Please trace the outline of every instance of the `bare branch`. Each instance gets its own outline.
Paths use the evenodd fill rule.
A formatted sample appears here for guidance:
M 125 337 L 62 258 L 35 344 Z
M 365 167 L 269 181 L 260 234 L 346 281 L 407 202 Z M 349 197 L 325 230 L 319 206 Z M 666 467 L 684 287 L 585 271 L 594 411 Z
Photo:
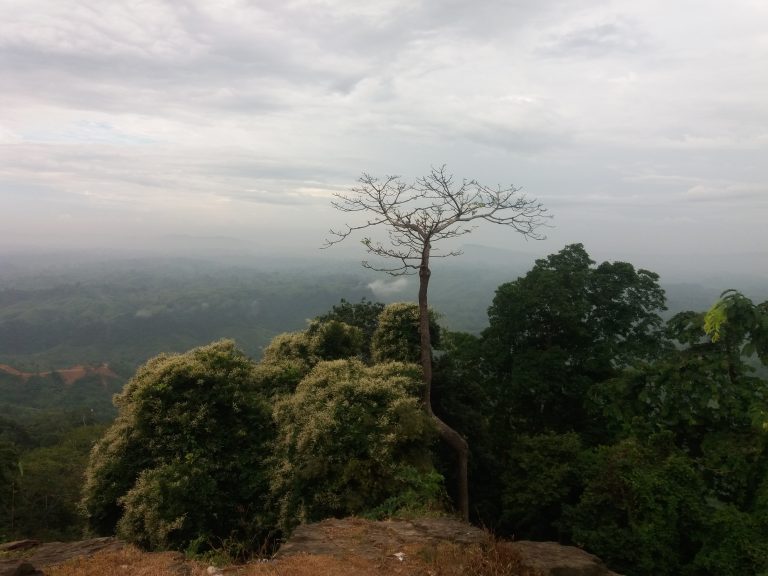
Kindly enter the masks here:
M 382 180 L 363 172 L 356 186 L 346 193 L 336 193 L 332 205 L 342 212 L 363 212 L 370 216 L 363 224 L 347 225 L 341 230 L 330 229 L 324 248 L 337 244 L 358 231 L 381 226 L 387 229 L 389 247 L 369 241 L 363 242 L 368 252 L 380 257 L 398 260 L 402 264 L 395 269 L 413 269 L 412 262 L 420 259 L 424 244 L 469 234 L 483 221 L 510 227 L 527 238 L 540 239 L 545 238 L 539 231 L 550 217 L 542 204 L 520 193 L 520 189 L 514 186 L 490 188 L 474 180 L 463 180 L 458 184 L 442 165 L 438 168 L 433 167 L 428 175 L 418 178 L 410 185 L 396 176 L 386 176 Z M 457 256 L 458 252 L 451 252 L 437 257 Z M 381 269 L 391 273 L 390 268 Z
M 365 223 L 345 226 L 342 230 L 331 230 L 325 248 L 341 242 L 357 231 L 382 226 L 386 227 L 388 243 L 363 238 L 362 242 L 369 254 L 393 262 L 391 266 L 381 266 L 363 262 L 364 267 L 397 276 L 419 273 L 419 327 L 424 409 L 435 420 L 440 435 L 456 452 L 458 457 L 459 505 L 464 519 L 468 521 L 469 501 L 467 477 L 468 445 L 461 435 L 434 415 L 431 404 L 432 354 L 428 308 L 429 262 L 431 257 L 443 258 L 461 254 L 457 249 L 440 255 L 432 245 L 439 240 L 455 238 L 472 232 L 481 221 L 509 226 L 527 238 L 543 238 L 538 230 L 549 216 L 541 204 L 520 194 L 520 189 L 513 186 L 489 188 L 473 180 L 463 180 L 460 184 L 443 167 L 432 168 L 429 174 L 408 185 L 397 176 L 386 176 L 382 181 L 364 172 L 356 185 L 347 194 L 335 193 L 334 207 L 343 212 L 362 212 L 369 216 Z

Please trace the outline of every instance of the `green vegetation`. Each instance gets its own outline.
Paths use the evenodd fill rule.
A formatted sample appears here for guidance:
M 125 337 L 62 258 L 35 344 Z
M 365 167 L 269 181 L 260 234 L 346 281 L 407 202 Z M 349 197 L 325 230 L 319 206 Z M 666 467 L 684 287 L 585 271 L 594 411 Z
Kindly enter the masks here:
M 229 341 L 221 341 L 180 355 L 160 355 L 144 365 L 115 400 L 120 410 L 117 419 L 93 450 L 84 488 L 83 505 L 91 528 L 101 534 L 118 533 L 127 540 L 153 549 L 188 548 L 194 541 L 207 547 L 228 538 L 247 539 L 263 537 L 269 529 L 267 491 L 269 474 L 266 462 L 273 433 L 268 405 L 256 387 L 252 362 Z
M 339 301 L 338 293 L 345 293 L 356 299 L 372 295 L 362 278 L 342 271 L 324 271 L 313 275 L 285 270 L 266 272 L 253 268 L 179 260 L 129 261 L 90 266 L 81 265 L 41 274 L 12 277 L 0 284 L 0 362 L 31 372 L 65 368 L 73 364 L 97 365 L 106 362 L 126 379 L 138 366 L 159 353 L 180 352 L 222 338 L 235 338 L 249 356 L 260 357 L 262 348 L 278 333 L 303 327 L 305 321 Z
M 79 369 L 85 374 L 74 382 L 67 382 L 61 372 L 56 371 L 33 374 L 22 377 L 0 370 L 0 414 L 20 422 L 29 415 L 66 410 L 79 413 L 83 418 L 95 418 L 99 420 L 111 420 L 115 415 L 115 409 L 112 403 L 112 396 L 121 390 L 130 373 L 124 371 L 118 374 L 110 370 L 110 376 L 106 377 L 93 372 L 94 368 L 89 366 Z M 80 368 L 74 368 L 69 371 L 73 373 Z
M 275 405 L 275 419 L 278 431 L 273 487 L 281 505 L 280 516 L 281 524 L 290 530 L 297 522 L 316 521 L 327 517 L 356 515 L 383 516 L 400 511 L 426 510 L 439 503 L 443 478 L 433 470 L 430 446 L 435 431 L 420 406 L 420 371 L 417 365 L 390 362 L 368 367 L 357 360 L 337 360 L 318 364 L 301 382 L 294 393 Z
M 419 310 L 417 305 L 412 303 L 394 303 L 384 307 L 378 318 L 378 325 L 373 334 L 370 345 L 373 362 L 381 362 L 394 361 L 419 363 L 420 357 L 419 326 Z M 440 329 L 437 323 L 434 313 L 430 311 L 430 325 L 431 340 L 433 348 L 440 348 Z
M 726 291 L 708 312 L 677 313 L 664 325 L 660 316 L 665 301 L 656 275 L 624 263 L 593 264 L 581 245 L 573 245 L 541 261 L 524 277 L 500 287 L 489 311 L 490 326 L 478 340 L 463 338 L 471 354 L 450 345 L 437 379 L 448 418 L 477 445 L 473 478 L 477 518 L 501 533 L 575 543 L 599 555 L 618 571 L 629 575 L 718 574 L 761 574 L 768 570 L 768 548 L 763 546 L 768 530 L 763 504 L 768 468 L 766 405 L 768 382 L 756 376 L 750 363 L 766 355 L 767 304 L 756 305 L 738 292 Z M 458 395 L 461 383 L 471 382 L 486 393 L 461 397 L 487 420 L 484 426 L 460 423 Z
M 105 425 L 86 420 L 76 413 L 33 413 L 27 413 L 24 425 L 0 416 L 0 540 L 28 537 L 52 540 L 66 540 L 81 537 L 86 523 L 78 508 L 82 479 L 92 447 L 105 430 Z
M 615 571 L 632 576 L 758 576 L 768 572 L 768 382 L 763 376 L 768 355 L 768 302 L 758 303 L 731 289 L 702 310 L 678 312 L 664 320 L 665 297 L 656 274 L 622 262 L 595 263 L 577 243 L 537 262 L 527 274 L 499 286 L 490 308 L 488 326 L 480 335 L 447 330 L 432 313 L 434 412 L 469 442 L 470 516 L 501 536 L 554 540 L 579 545 L 603 558 Z M 174 548 L 202 554 L 221 548 L 234 555 L 249 555 L 286 535 L 299 522 L 352 514 L 374 517 L 415 513 L 450 512 L 457 504 L 455 453 L 437 441 L 435 426 L 423 409 L 417 306 L 406 303 L 342 302 L 295 331 L 274 335 L 257 363 L 228 340 L 152 359 L 139 369 L 117 398 L 118 416 L 108 429 L 89 408 L 55 416 L 40 379 L 29 378 L 32 407 L 9 409 L 25 400 L 17 388 L 0 416 L 0 537 L 75 538 L 86 528 L 101 534 L 116 533 L 150 549 Z M 59 383 L 59 399 L 75 398 L 78 392 Z M 94 393 L 103 383 L 83 378 L 84 389 Z M 85 471 L 84 512 L 77 508 Z

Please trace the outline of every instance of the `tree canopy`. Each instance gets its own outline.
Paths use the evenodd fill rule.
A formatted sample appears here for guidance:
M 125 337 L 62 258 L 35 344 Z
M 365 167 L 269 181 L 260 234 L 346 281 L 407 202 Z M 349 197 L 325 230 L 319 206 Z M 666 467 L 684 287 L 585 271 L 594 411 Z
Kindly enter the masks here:
M 253 363 L 229 341 L 220 341 L 179 355 L 160 355 L 141 367 L 116 400 L 119 410 L 117 419 L 93 450 L 86 478 L 83 503 L 91 528 L 102 535 L 117 532 L 128 540 L 154 549 L 183 548 L 198 540 L 204 545 L 236 535 L 247 539 L 258 535 L 270 525 L 265 516 L 268 492 L 268 445 L 273 435 L 270 409 L 255 384 Z
M 397 262 L 394 266 L 362 263 L 367 267 L 396 274 L 417 272 L 429 261 L 429 257 L 446 257 L 461 254 L 455 250 L 441 253 L 435 243 L 468 234 L 482 221 L 507 226 L 526 237 L 540 238 L 539 228 L 544 224 L 547 217 L 546 209 L 538 202 L 525 196 L 517 186 L 489 187 L 473 179 L 459 182 L 443 167 L 431 169 L 428 175 L 407 182 L 396 176 L 387 176 L 382 179 L 364 173 L 349 193 L 337 193 L 333 206 L 344 213 L 363 213 L 365 221 L 360 224 L 348 224 L 344 229 L 332 230 L 327 246 L 340 242 L 355 232 L 381 226 L 387 229 L 388 241 L 379 241 L 365 236 L 362 241 L 368 252 L 375 256 Z
M 279 433 L 276 447 L 277 465 L 272 486 L 281 501 L 281 523 L 288 528 L 302 521 L 314 521 L 331 516 L 390 514 L 407 508 L 422 509 L 438 504 L 443 479 L 432 469 L 430 444 L 435 435 L 432 423 L 419 407 L 420 372 L 418 365 L 392 362 L 367 366 L 357 360 L 339 360 L 318 363 L 292 394 L 275 405 L 275 419 Z
M 583 414 L 584 397 L 591 384 L 617 374 L 620 369 L 640 360 L 656 357 L 663 350 L 661 312 L 664 308 L 664 293 L 658 284 L 658 275 L 623 262 L 605 262 L 596 266 L 581 244 L 573 244 L 544 259 L 537 260 L 533 268 L 524 276 L 499 287 L 489 310 L 489 327 L 482 333 L 487 355 L 499 380 L 498 396 L 505 399 L 504 407 L 513 409 L 521 418 L 568 431 Z

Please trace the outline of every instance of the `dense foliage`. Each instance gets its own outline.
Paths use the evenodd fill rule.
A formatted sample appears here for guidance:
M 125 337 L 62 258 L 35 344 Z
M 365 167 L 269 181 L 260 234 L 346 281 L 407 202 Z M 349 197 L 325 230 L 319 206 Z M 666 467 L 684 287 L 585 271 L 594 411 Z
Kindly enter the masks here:
M 343 358 L 357 358 L 367 354 L 363 331 L 359 328 L 334 319 L 324 321 L 313 320 L 305 330 L 277 335 L 265 349 L 262 361 L 256 369 L 261 389 L 272 397 L 293 393 L 299 383 L 318 362 Z
M 83 473 L 86 467 L 89 453 L 95 441 L 103 434 L 105 426 L 83 418 L 79 413 L 26 413 L 24 422 L 20 423 L 0 416 L 0 540 L 29 537 L 41 539 L 65 540 L 80 537 L 84 528 L 84 520 L 78 510 Z
M 153 359 L 140 369 L 117 399 L 120 415 L 94 450 L 86 478 L 83 504 L 91 528 L 102 535 L 117 532 L 128 540 L 155 549 L 184 548 L 195 542 L 212 546 L 218 541 L 234 537 L 250 539 L 271 527 L 266 515 L 268 486 L 268 444 L 273 436 L 269 407 L 256 387 L 252 362 L 229 341 L 222 341 L 178 355 L 162 355 Z
M 664 294 L 658 283 L 658 275 L 644 270 L 635 270 L 631 264 L 620 262 L 595 265 L 581 244 L 573 244 L 544 259 L 537 260 L 532 270 L 522 277 L 499 287 L 489 311 L 489 326 L 483 333 L 486 355 L 492 367 L 501 416 L 507 420 L 512 413 L 524 430 L 543 429 L 566 431 L 587 426 L 586 395 L 591 385 L 618 374 L 619 370 L 641 359 L 651 359 L 658 355 L 662 344 L 660 338 L 662 323 L 659 313 L 664 308 Z
M 371 360 L 371 344 L 373 336 L 379 324 L 379 318 L 384 308 L 384 303 L 368 301 L 365 297 L 358 303 L 352 303 L 342 298 L 338 305 L 334 305 L 329 312 L 315 317 L 318 322 L 326 322 L 334 320 L 361 329 L 363 338 L 362 346 L 363 359 L 368 362 Z
M 382 362 L 393 361 L 418 363 L 420 356 L 419 321 L 419 309 L 415 303 L 400 302 L 387 305 L 380 313 L 376 329 L 372 335 L 371 344 L 371 356 L 374 362 Z M 434 312 L 430 311 L 430 327 L 431 339 L 433 348 L 440 348 L 440 332 Z
M 419 405 L 420 385 L 420 370 L 417 365 L 392 362 L 368 367 L 356 359 L 319 363 L 299 385 L 295 393 L 279 402 L 275 408 L 275 419 L 279 431 L 276 452 L 277 462 L 273 483 L 281 502 L 281 523 L 288 528 L 299 521 L 315 521 L 329 516 L 368 515 L 387 515 L 407 508 L 424 510 L 439 503 L 442 480 L 431 466 L 430 440 L 434 433 L 431 422 Z
M 468 440 L 472 518 L 505 537 L 557 540 L 585 547 L 627 576 L 756 576 L 768 573 L 768 384 L 764 378 L 768 349 L 768 302 L 756 303 L 738 291 L 728 290 L 707 309 L 681 312 L 664 321 L 665 297 L 657 275 L 623 262 L 595 263 L 577 243 L 538 261 L 527 274 L 499 286 L 489 310 L 489 325 L 480 335 L 449 331 L 432 318 L 434 353 L 433 405 L 435 413 Z M 117 532 L 149 548 L 182 548 L 197 551 L 226 542 L 240 542 L 243 549 L 257 549 L 272 530 L 288 531 L 299 522 L 350 514 L 380 517 L 399 513 L 432 511 L 451 504 L 455 456 L 433 441 L 435 432 L 421 405 L 417 313 L 415 305 L 343 301 L 299 330 L 274 336 L 258 364 L 224 341 L 182 354 L 158 356 L 140 369 L 118 397 L 119 414 L 92 451 L 83 502 L 91 530 L 106 534 Z M 74 503 L 89 449 L 103 429 L 79 412 L 62 421 L 28 412 L 24 422 L 0 415 L 0 537 L 74 537 L 84 525 Z M 53 490 L 48 477 L 60 478 Z
M 768 472 L 768 383 L 757 375 L 753 364 L 767 357 L 768 303 L 756 304 L 738 292 L 728 291 L 706 312 L 681 312 L 663 324 L 664 295 L 654 274 L 621 262 L 594 265 L 580 244 L 538 261 L 528 274 L 499 288 L 489 312 L 489 327 L 479 339 L 450 335 L 436 375 L 439 410 L 471 440 L 476 519 L 519 538 L 549 538 L 581 545 L 601 556 L 620 572 L 632 575 L 676 575 L 764 574 L 768 569 L 768 518 L 765 507 Z
M 226 340 L 179 355 L 160 355 L 141 368 L 116 399 L 119 416 L 94 449 L 86 477 L 83 505 L 91 529 L 102 534 L 116 533 L 149 549 L 190 548 L 199 551 L 223 541 L 247 541 L 246 549 L 259 548 L 276 528 L 291 529 L 297 522 L 334 515 L 367 514 L 381 516 L 401 510 L 424 510 L 442 505 L 442 478 L 433 468 L 430 447 L 434 430 L 419 404 L 420 370 L 415 364 L 389 362 L 369 366 L 362 362 L 363 330 L 334 319 L 312 321 L 304 331 L 279 335 L 269 345 L 260 364 L 256 365 Z

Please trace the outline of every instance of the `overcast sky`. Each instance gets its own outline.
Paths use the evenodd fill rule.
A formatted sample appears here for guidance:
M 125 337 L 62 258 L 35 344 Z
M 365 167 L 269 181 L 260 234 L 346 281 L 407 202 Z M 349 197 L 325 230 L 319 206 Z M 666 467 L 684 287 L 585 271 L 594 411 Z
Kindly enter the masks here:
M 362 172 L 419 176 L 444 163 L 452 173 L 488 184 L 514 184 L 544 203 L 554 216 L 546 241 L 533 247 L 508 230 L 483 228 L 470 242 L 550 253 L 571 242 L 584 242 L 589 251 L 617 258 L 625 254 L 663 252 L 709 254 L 766 251 L 768 238 L 768 4 L 765 0 L 473 1 L 364 0 L 278 1 L 198 0 L 150 1 L 0 0 L 0 241 L 5 247 L 41 243 L 49 246 L 143 244 L 168 235 L 236 238 L 267 250 L 278 245 L 315 252 L 329 228 L 345 221 L 329 207 L 331 193 L 348 189 Z

